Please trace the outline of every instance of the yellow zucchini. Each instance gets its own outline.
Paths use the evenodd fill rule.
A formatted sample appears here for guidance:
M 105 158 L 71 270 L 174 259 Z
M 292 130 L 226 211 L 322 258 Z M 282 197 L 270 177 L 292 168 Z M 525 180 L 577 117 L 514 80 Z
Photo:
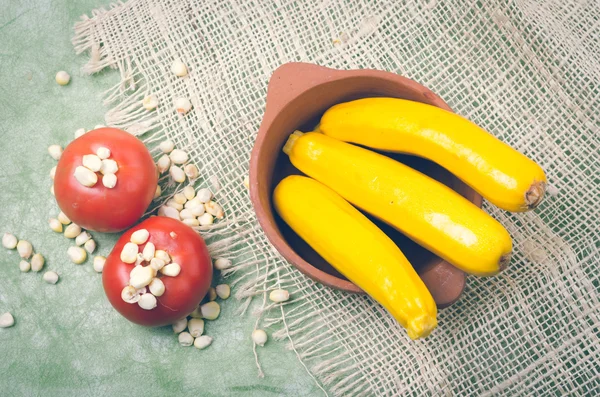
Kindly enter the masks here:
M 401 251 L 378 227 L 336 193 L 321 183 L 307 177 L 294 175 L 287 177 L 278 184 L 273 193 L 273 198 L 275 209 L 284 221 L 303 239 L 329 263 L 386 308 L 401 325 L 406 328 L 410 338 L 415 339 L 427 336 L 436 326 L 437 307 L 431 295 L 424 284 Z
M 391 98 L 366 98 L 336 105 L 329 109 L 322 118 L 320 124 L 320 132 L 342 141 L 354 143 L 385 151 L 411 154 L 426 158 L 439 164 L 454 174 L 496 206 L 508 211 L 521 212 L 533 209 L 542 201 L 546 187 L 546 177 L 541 167 L 533 161 L 468 120 L 454 113 L 430 105 L 407 100 Z
M 323 134 L 314 132 L 303 134 L 298 131 L 291 135 L 283 149 L 288 154 L 292 164 L 302 172 L 329 187 L 351 203 L 394 227 L 418 243 L 467 273 L 483 276 L 493 275 L 505 268 L 510 260 L 512 244 L 509 234 L 498 221 L 445 185 L 401 163 L 369 150 L 336 140 Z

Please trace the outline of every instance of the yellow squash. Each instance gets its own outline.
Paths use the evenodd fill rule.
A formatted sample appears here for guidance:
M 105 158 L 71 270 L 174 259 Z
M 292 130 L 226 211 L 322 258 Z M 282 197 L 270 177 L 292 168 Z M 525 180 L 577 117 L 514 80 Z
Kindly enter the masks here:
M 510 260 L 512 244 L 509 234 L 499 222 L 451 189 L 429 177 L 411 168 L 380 154 L 314 132 L 303 134 L 298 131 L 291 135 L 283 149 L 288 155 L 293 165 L 304 173 L 331 188 L 351 203 L 391 225 L 415 241 L 462 270 L 469 273 L 484 276 L 493 275 L 504 269 Z
M 406 153 L 426 158 L 439 164 L 454 174 L 496 206 L 508 211 L 521 212 L 533 209 L 542 201 L 546 186 L 546 178 L 544 172 L 539 165 L 468 120 L 451 112 L 432 106 L 413 101 L 391 98 L 366 98 L 336 105 L 329 109 L 322 118 L 320 124 L 320 132 L 337 139 L 385 151 Z
M 319 182 L 303 176 L 288 176 L 279 183 L 273 194 L 274 205 L 277 212 L 290 227 L 329 263 L 386 308 L 401 325 L 406 328 L 409 336 L 413 339 L 427 336 L 437 325 L 436 315 L 437 309 L 434 300 L 424 284 L 400 250 L 378 227 L 336 193 Z

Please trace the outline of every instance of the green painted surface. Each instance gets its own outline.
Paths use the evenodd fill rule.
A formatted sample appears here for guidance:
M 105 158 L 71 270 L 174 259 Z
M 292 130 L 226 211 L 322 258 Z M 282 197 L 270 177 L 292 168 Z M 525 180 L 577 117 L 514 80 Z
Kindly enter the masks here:
M 180 347 L 170 329 L 147 329 L 127 322 L 111 308 L 104 296 L 99 275 L 94 272 L 90 260 L 81 266 L 68 262 L 66 251 L 72 242 L 48 229 L 47 218 L 57 216 L 58 208 L 49 190 L 51 185 L 49 171 L 55 163 L 46 152 L 50 144 L 58 143 L 64 146 L 71 140 L 76 129 L 103 123 L 104 108 L 101 102 L 101 93 L 118 82 L 118 74 L 111 69 L 90 78 L 78 72 L 87 59 L 76 55 L 70 42 L 74 22 L 82 15 L 108 2 L 104 0 L 4 1 L 0 18 L 0 191 L 3 209 L 0 213 L 0 232 L 7 231 L 31 242 L 47 259 L 46 269 L 56 270 L 62 279 L 54 286 L 42 282 L 42 273 L 19 273 L 17 252 L 0 248 L 0 313 L 11 311 L 16 319 L 15 327 L 0 330 L 0 396 L 124 395 L 163 396 L 172 393 L 201 396 L 265 396 L 276 395 L 305 396 L 322 394 L 301 366 L 293 353 L 285 349 L 284 343 L 271 341 L 258 352 L 267 378 L 258 379 L 249 337 L 255 320 L 250 314 L 239 318 L 235 313 L 238 303 L 233 299 L 226 301 L 220 318 L 207 324 L 206 332 L 216 340 L 206 351 Z M 107 255 L 118 236 L 93 233 L 99 244 L 98 254 Z M 71 84 L 62 88 L 54 82 L 54 74 L 63 68 L 72 75 Z

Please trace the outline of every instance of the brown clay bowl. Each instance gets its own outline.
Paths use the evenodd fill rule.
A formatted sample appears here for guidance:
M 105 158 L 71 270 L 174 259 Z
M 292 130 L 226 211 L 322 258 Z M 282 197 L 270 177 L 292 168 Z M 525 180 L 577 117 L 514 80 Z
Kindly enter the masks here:
M 309 277 L 330 287 L 354 293 L 364 293 L 361 289 L 341 275 L 298 236 L 278 217 L 272 206 L 272 193 L 275 186 L 286 176 L 301 173 L 291 165 L 287 156 L 281 150 L 290 133 L 297 129 L 308 132 L 316 125 L 324 112 L 332 105 L 364 97 L 396 97 L 426 103 L 451 111 L 448 105 L 430 90 L 414 81 L 392 73 L 374 70 L 357 70 L 341 71 L 304 63 L 289 63 L 281 66 L 274 73 L 269 81 L 265 113 L 251 154 L 250 169 L 250 195 L 259 222 L 269 240 L 280 253 L 297 268 Z M 439 308 L 451 305 L 460 297 L 465 285 L 465 274 L 387 225 L 370 218 L 400 247 L 429 289 Z M 421 158 L 383 153 L 416 169 L 442 182 L 477 205 L 481 207 L 482 197 L 440 166 Z

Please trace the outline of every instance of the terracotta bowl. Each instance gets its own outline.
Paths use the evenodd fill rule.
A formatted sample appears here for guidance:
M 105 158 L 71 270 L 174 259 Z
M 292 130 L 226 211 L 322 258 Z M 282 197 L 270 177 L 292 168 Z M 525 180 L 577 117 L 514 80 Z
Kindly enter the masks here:
M 289 135 L 295 130 L 310 131 L 318 122 L 323 113 L 332 105 L 364 97 L 397 97 L 429 104 L 451 111 L 445 102 L 427 88 L 411 80 L 392 73 L 373 70 L 359 70 L 341 71 L 304 63 L 289 63 L 281 66 L 274 72 L 269 83 L 264 117 L 252 152 L 250 166 L 250 194 L 258 220 L 269 240 L 280 253 L 297 268 L 309 277 L 330 287 L 354 293 L 364 293 L 361 289 L 341 275 L 291 230 L 277 215 L 272 205 L 272 191 L 279 181 L 289 174 L 302 174 L 291 165 L 287 156 L 281 150 Z M 375 221 L 382 230 L 392 238 L 411 262 L 426 285 L 440 308 L 450 305 L 460 297 L 465 285 L 465 274 L 385 224 Z M 385 154 L 444 183 L 480 207 L 483 198 L 443 168 L 427 160 L 410 156 Z

